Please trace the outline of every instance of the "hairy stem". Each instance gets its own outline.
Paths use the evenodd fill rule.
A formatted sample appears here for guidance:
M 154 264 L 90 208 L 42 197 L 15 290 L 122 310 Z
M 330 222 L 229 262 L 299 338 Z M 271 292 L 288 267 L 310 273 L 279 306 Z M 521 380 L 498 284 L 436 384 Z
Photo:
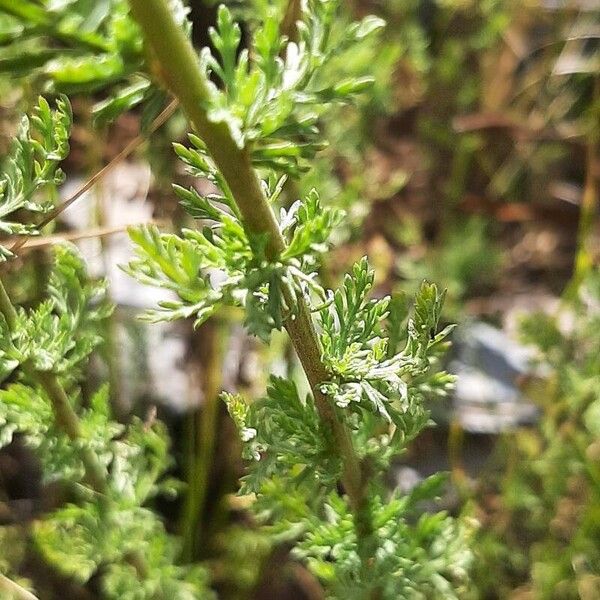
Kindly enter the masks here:
M 259 179 L 252 165 L 250 151 L 247 147 L 239 148 L 226 123 L 210 121 L 205 107 L 210 103 L 210 88 L 199 67 L 198 59 L 191 44 L 174 20 L 166 0 L 129 0 L 134 17 L 141 27 L 154 64 L 149 65 L 151 71 L 157 74 L 178 99 L 194 128 L 203 140 L 230 188 L 243 219 L 244 226 L 250 234 L 266 235 L 268 256 L 274 259 L 285 249 L 285 243 L 272 210 L 261 188 Z M 320 390 L 320 384 L 328 379 L 329 375 L 321 359 L 321 351 L 309 308 L 303 300 L 299 300 L 296 304 L 295 316 L 288 319 L 285 325 L 312 389 L 319 414 L 332 435 L 335 448 L 343 463 L 342 482 L 356 516 L 357 530 L 361 537 L 372 537 L 372 526 L 365 499 L 366 483 L 360 462 L 352 444 L 350 432 L 339 417 L 333 404 Z

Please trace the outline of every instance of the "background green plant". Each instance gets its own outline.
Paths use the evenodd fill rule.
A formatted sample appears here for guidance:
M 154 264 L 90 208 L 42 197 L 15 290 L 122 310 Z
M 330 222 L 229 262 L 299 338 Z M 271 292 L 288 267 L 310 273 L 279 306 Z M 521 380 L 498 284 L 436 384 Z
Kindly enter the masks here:
M 205 321 L 191 338 L 202 351 L 197 365 L 205 404 L 187 418 L 183 451 L 175 423 L 175 447 L 161 451 L 170 470 L 175 458 L 188 487 L 168 483 L 170 492 L 140 500 L 178 539 L 166 564 L 187 565 L 207 558 L 212 585 L 224 597 L 260 596 L 265 581 L 284 586 L 300 563 L 308 565 L 333 595 L 396 593 L 448 597 L 448 581 L 462 582 L 471 559 L 461 540 L 472 535 L 470 521 L 437 516 L 425 496 L 453 497 L 436 476 L 411 493 L 387 488 L 400 462 L 419 463 L 433 432 L 410 441 L 426 416 L 421 400 L 447 391 L 451 379 L 437 371 L 446 341 L 427 347 L 428 370 L 421 364 L 422 352 L 410 339 L 404 293 L 426 293 L 420 282 L 427 278 L 448 289 L 444 323 L 471 314 L 499 323 L 508 317 L 515 294 L 537 303 L 540 290 L 557 294 L 570 279 L 575 251 L 577 265 L 558 318 L 537 314 L 526 328 L 527 340 L 539 343 L 542 367 L 522 391 L 540 405 L 540 429 L 521 430 L 501 441 L 496 458 L 475 489 L 475 514 L 483 526 L 474 539 L 475 597 L 596 597 L 598 572 L 594 550 L 594 434 L 581 412 L 593 399 L 593 361 L 584 357 L 594 330 L 593 267 L 598 255 L 593 240 L 597 195 L 597 52 L 593 13 L 511 2 L 389 2 L 333 8 L 333 3 L 314 3 L 297 28 L 300 2 L 228 3 L 231 15 L 215 5 L 192 3 L 195 41 L 212 46 L 200 56 L 211 77 L 205 111 L 235 139 L 230 155 L 244 145 L 277 217 L 270 235 L 280 231 L 286 249 L 270 249 L 269 236 L 249 232 L 236 201 L 243 185 L 232 191 L 219 161 L 196 135 L 184 140 L 185 118 L 181 112 L 148 141 L 156 215 L 175 224 L 131 231 L 138 253 L 125 270 L 172 293 L 171 299 L 146 315 L 147 320 L 174 319 L 191 331 L 193 321 Z M 25 170 L 31 154 L 40 165 L 35 177 L 23 176 L 8 159 L 2 203 L 3 282 L 14 305 L 22 305 L 17 348 L 7 348 L 7 387 L 28 382 L 23 365 L 52 366 L 84 424 L 93 401 L 99 413 L 109 410 L 96 394 L 98 373 L 81 357 L 103 337 L 100 354 L 109 358 L 110 402 L 116 407 L 121 359 L 115 351 L 114 316 L 87 323 L 80 339 L 72 334 L 85 320 L 74 306 L 59 314 L 61 293 L 47 286 L 56 257 L 46 250 L 25 254 L 13 234 L 41 234 L 40 245 L 56 226 L 60 160 L 66 157 L 67 104 L 61 98 L 56 113 L 36 98 L 41 91 L 55 100 L 59 91 L 74 96 L 76 149 L 92 128 L 90 106 L 94 104 L 94 139 L 85 146 L 92 172 L 103 164 L 104 140 L 114 143 L 128 118 L 148 136 L 168 98 L 169 72 L 147 46 L 125 2 L 0 2 L 0 62 L 5 148 L 16 131 Z M 69 484 L 83 476 L 82 456 L 75 453 L 43 487 L 50 505 L 33 513 L 35 528 L 16 524 L 0 528 L 3 544 L 12 550 L 0 557 L 2 568 L 21 584 L 32 575 L 39 594 L 100 593 L 110 559 L 126 568 L 142 594 L 151 594 L 135 556 L 119 557 L 104 546 L 84 586 L 56 577 L 67 557 L 34 550 L 36 537 L 65 503 L 85 505 Z M 240 393 L 226 396 L 241 431 L 249 469 L 243 484 L 261 492 L 250 511 L 252 495 L 231 499 L 236 460 L 224 466 L 221 457 L 237 455 L 218 401 L 226 345 L 240 336 L 239 319 L 268 345 L 245 341 L 249 356 L 260 355 L 261 373 L 239 379 Z M 362 514 L 382 515 L 369 524 L 345 503 L 341 459 L 329 450 L 318 406 L 324 393 L 354 438 L 361 486 L 370 500 Z M 308 296 L 330 376 L 312 372 L 312 394 L 284 328 Z M 129 430 L 129 415 L 120 412 L 109 441 L 96 443 L 109 457 L 119 442 L 143 445 Z M 346 312 L 353 307 L 375 324 L 371 335 L 347 329 Z M 278 30 L 298 45 L 310 40 L 299 64 L 288 61 Z M 359 563 L 382 538 L 391 540 L 368 576 Z M 359 36 L 351 22 L 370 11 L 378 13 Z M 28 444 L 50 458 L 33 422 Z M 390 578 L 400 555 L 408 557 L 400 578 Z M 172 2 L 176 21 L 189 33 L 181 6 Z M 33 113 L 27 129 L 14 126 L 24 110 Z M 53 118 L 59 135 L 40 144 Z M 347 270 L 365 289 L 358 293 L 342 275 Z M 164 501 L 177 488 L 184 507 Z M 11 453 L 24 438 L 6 433 Z M 367 253 L 375 267 L 374 277 L 360 258 Z M 351 344 L 348 352 L 330 340 L 340 337 Z M 565 314 L 582 326 L 565 330 Z M 71 158 L 64 168 L 70 174 L 81 165 Z M 458 531 L 459 547 L 442 541 Z M 133 411 L 150 424 L 141 402 Z M 316 483 L 305 458 L 318 466 Z M 49 535 L 46 549 L 56 546 L 57 534 Z M 298 79 L 281 77 L 281 64 Z M 51 404 L 41 402 L 47 425 Z M 42 554 L 58 568 L 43 567 Z

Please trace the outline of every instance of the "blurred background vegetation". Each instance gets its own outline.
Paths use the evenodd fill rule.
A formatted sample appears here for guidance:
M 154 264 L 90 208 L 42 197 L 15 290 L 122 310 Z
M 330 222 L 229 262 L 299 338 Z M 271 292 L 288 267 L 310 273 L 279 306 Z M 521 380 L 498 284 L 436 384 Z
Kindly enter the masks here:
M 390 485 L 405 488 L 440 468 L 452 474 L 442 501 L 449 511 L 467 516 L 477 523 L 473 582 L 467 598 L 558 599 L 600 599 L 600 299 L 598 195 L 600 176 L 600 7 L 597 0 L 351 0 L 338 22 L 340 36 L 351 19 L 371 13 L 386 19 L 387 27 L 379 39 L 368 39 L 330 67 L 332 80 L 347 73 L 375 76 L 376 84 L 356 105 L 336 108 L 322 117 L 326 144 L 310 170 L 285 186 L 283 199 L 290 203 L 316 184 L 324 201 L 349 213 L 321 275 L 333 285 L 353 261 L 366 254 L 377 271 L 377 293 L 410 297 L 424 278 L 448 289 L 444 320 L 459 323 L 449 368 L 460 377 L 453 398 L 432 408 L 438 425 L 419 437 L 390 475 Z M 123 421 L 133 413 L 145 418 L 155 410 L 166 421 L 174 441 L 174 472 L 189 482 L 188 493 L 159 505 L 170 530 L 183 534 L 185 558 L 207 560 L 215 586 L 223 598 L 322 598 L 320 587 L 302 566 L 288 558 L 288 546 L 260 534 L 234 491 L 243 468 L 235 432 L 217 395 L 224 389 L 260 394 L 268 372 L 291 373 L 297 368 L 283 335 L 262 350 L 230 314 L 220 314 L 194 332 L 191 322 L 147 327 L 134 316 L 157 299 L 118 270 L 132 254 L 125 231 L 127 224 L 185 222 L 169 183 L 193 184 L 177 163 L 170 141 L 184 139 L 186 123 L 178 113 L 145 142 L 150 123 L 165 105 L 165 97 L 155 97 L 112 120 L 113 105 L 94 89 L 94 69 L 107 71 L 115 66 L 81 59 L 59 60 L 41 25 L 37 35 L 25 36 L 11 0 L 0 2 L 0 147 L 5 154 L 21 117 L 45 90 L 68 92 L 76 112 L 71 154 L 64 166 L 68 178 L 60 191 L 63 202 L 107 163 L 115 167 L 48 226 L 43 237 L 30 241 L 4 270 L 11 290 L 20 303 L 33 305 L 43 290 L 52 242 L 59 238 L 77 241 L 96 275 L 108 275 L 117 309 L 103 333 L 107 341 L 89 370 L 90 390 L 102 378 L 110 379 L 113 409 Z M 0 568 L 32 580 L 44 598 L 95 598 L 94 585 L 76 586 L 45 566 L 27 537 L 29 522 L 62 502 L 59 490 L 41 483 L 39 464 L 18 440 L 0 451 Z M 190 1 L 195 44 L 208 45 L 207 28 L 214 20 L 217 6 L 209 0 Z M 270 0 L 229 3 L 248 29 Z M 121 97 L 125 107 L 144 85 L 128 80 Z M 90 32 L 108 19 L 98 1 Z M 285 20 L 289 4 L 275 1 Z M 88 11 L 90 2 L 64 2 Z M 136 150 L 125 159 L 119 153 L 129 145 Z M 118 28 L 103 31 L 108 44 Z

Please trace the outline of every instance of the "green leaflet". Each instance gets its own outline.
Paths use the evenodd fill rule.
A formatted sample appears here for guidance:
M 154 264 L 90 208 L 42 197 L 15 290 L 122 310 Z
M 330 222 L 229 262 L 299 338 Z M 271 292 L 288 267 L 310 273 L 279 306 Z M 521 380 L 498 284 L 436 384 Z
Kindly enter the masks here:
M 22 223 L 10 219 L 18 211 L 24 210 L 34 214 L 46 212 L 52 208 L 52 196 L 46 188 L 62 183 L 64 176 L 58 165 L 69 153 L 69 139 L 72 117 L 70 103 L 66 97 L 60 96 L 56 102 L 56 107 L 53 111 L 47 101 L 41 96 L 31 116 L 23 118 L 10 153 L 5 159 L 0 179 L 0 232 L 3 236 L 26 235 L 34 235 L 38 233 L 34 223 Z M 12 255 L 9 248 L 0 245 L 0 261 L 4 261 Z M 42 192 L 46 192 L 46 197 L 40 197 Z
M 315 279 L 315 270 L 319 264 L 319 258 L 328 248 L 327 241 L 342 215 L 338 210 L 323 207 L 315 189 L 304 199 L 298 201 L 287 211 L 281 210 L 281 233 L 291 242 L 278 261 L 268 261 L 264 255 L 264 240 L 259 238 L 249 239 L 245 232 L 230 192 L 218 171 L 195 136 L 189 136 L 195 148 L 176 146 L 176 150 L 193 175 L 202 175 L 218 186 L 221 193 L 203 196 L 194 188 L 173 187 L 186 211 L 194 218 L 207 223 L 202 231 L 186 229 L 180 235 L 162 234 L 153 226 L 129 230 L 138 257 L 122 268 L 142 283 L 170 290 L 178 299 L 160 301 L 158 309 L 150 309 L 141 318 L 152 321 L 181 319 L 193 317 L 197 326 L 222 305 L 246 307 L 246 324 L 250 332 L 263 339 L 268 339 L 272 329 L 281 329 L 286 315 L 292 311 L 288 300 L 310 290 L 323 294 Z M 271 197 L 279 193 L 280 181 L 272 185 L 264 181 Z
M 254 34 L 250 50 L 244 49 L 238 53 L 241 37 L 240 28 L 225 5 L 219 7 L 216 28 L 210 28 L 210 38 L 217 52 L 215 57 L 206 47 L 201 54 L 201 64 L 207 78 L 214 73 L 221 85 L 213 86 L 210 112 L 213 120 L 226 122 L 240 147 L 248 146 L 252 148 L 252 157 L 255 165 L 296 175 L 307 169 L 307 163 L 323 146 L 318 127 L 319 116 L 333 103 L 350 101 L 372 83 L 368 78 L 350 78 L 342 83 L 331 86 L 320 82 L 322 68 L 330 57 L 341 52 L 355 41 L 375 33 L 384 25 L 380 19 L 369 17 L 349 29 L 343 40 L 335 39 L 330 35 L 336 12 L 337 2 L 329 0 L 325 2 L 308 2 L 300 26 L 301 39 L 297 43 L 286 40 L 280 33 L 279 15 L 274 11 L 266 15 Z
M 321 387 L 322 391 L 332 397 L 338 406 L 372 411 L 393 422 L 406 433 L 407 415 L 411 414 L 419 423 L 422 415 L 422 400 L 419 391 L 428 385 L 430 392 L 434 388 L 443 394 L 453 380 L 443 375 L 432 376 L 428 383 L 420 382 L 419 388 L 415 385 L 419 377 L 427 374 L 434 349 L 446 338 L 451 328 L 436 332 L 443 300 L 435 285 L 424 282 L 415 299 L 414 317 L 408 319 L 406 330 L 406 346 L 401 352 L 389 353 L 391 335 L 394 340 L 398 331 L 389 332 L 387 322 L 397 329 L 399 320 L 394 313 L 390 313 L 390 298 L 369 299 L 368 295 L 373 285 L 374 274 L 365 258 L 354 266 L 351 274 L 346 275 L 343 285 L 333 295 L 333 301 L 319 312 L 322 327 L 321 340 L 324 361 L 332 374 L 330 381 L 324 382 Z M 393 303 L 391 308 L 404 312 L 403 307 Z

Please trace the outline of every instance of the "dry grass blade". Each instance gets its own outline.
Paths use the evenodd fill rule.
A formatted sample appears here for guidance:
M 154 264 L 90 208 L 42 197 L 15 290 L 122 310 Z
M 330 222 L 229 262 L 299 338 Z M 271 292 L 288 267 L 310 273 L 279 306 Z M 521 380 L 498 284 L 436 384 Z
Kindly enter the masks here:
M 164 225 L 165 221 L 153 220 L 137 223 L 129 223 L 116 226 L 112 226 L 96 227 L 80 231 L 70 231 L 37 238 L 29 238 L 21 248 L 23 251 L 37 249 L 65 241 L 74 241 L 108 236 L 124 232 L 130 227 L 139 227 L 151 225 Z

